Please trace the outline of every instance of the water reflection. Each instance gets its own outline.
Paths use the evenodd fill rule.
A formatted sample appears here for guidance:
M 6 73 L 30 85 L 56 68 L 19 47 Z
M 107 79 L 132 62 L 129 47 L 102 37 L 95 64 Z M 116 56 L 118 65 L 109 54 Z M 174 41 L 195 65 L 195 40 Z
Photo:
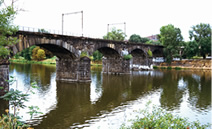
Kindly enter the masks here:
M 210 71 L 187 71 L 165 70 L 132 72 L 130 75 L 109 75 L 101 73 L 101 68 L 92 68 L 91 76 L 92 82 L 87 84 L 83 83 L 70 83 L 55 81 L 55 67 L 39 65 L 16 65 L 12 64 L 10 68 L 10 74 L 17 77 L 18 83 L 23 86 L 17 87 L 21 90 L 26 90 L 30 82 L 37 81 L 41 88 L 37 90 L 35 95 L 30 96 L 30 103 L 27 103 L 28 105 L 37 104 L 45 115 L 39 116 L 34 120 L 34 128 L 79 128 L 89 126 L 93 123 L 100 122 L 100 119 L 105 118 L 107 114 L 112 113 L 116 117 L 112 120 L 119 119 L 114 112 L 118 107 L 118 112 L 122 112 L 129 104 L 135 106 L 142 100 L 149 101 L 147 100 L 158 101 L 160 106 L 170 111 L 176 112 L 176 111 L 180 112 L 180 115 L 184 115 L 187 117 L 194 117 L 203 119 L 202 123 L 204 123 L 206 117 L 210 116 L 211 112 L 211 76 Z M 6 108 L 1 105 L 0 109 L 1 109 Z M 210 122 L 209 118 L 206 122 Z M 154 94 L 159 93 L 158 96 Z M 146 97 L 150 95 L 150 98 Z M 138 103 L 132 103 L 137 101 Z M 184 113 L 188 111 L 190 113 Z M 24 114 L 23 110 L 22 114 Z
M 43 92 L 49 88 L 45 86 L 49 86 L 51 82 L 50 82 L 52 77 L 55 76 L 56 67 L 52 65 L 48 65 L 32 64 L 11 64 L 10 67 L 10 74 L 15 77 L 20 77 L 20 75 L 22 79 L 24 83 L 24 84 L 28 85 L 32 82 L 37 82 L 37 83 L 42 89 Z
M 161 104 L 161 106 L 169 109 L 172 110 L 179 108 L 182 101 L 182 98 L 184 94 L 185 94 L 187 90 L 189 95 L 188 101 L 192 106 L 197 108 L 201 110 L 202 109 L 207 109 L 211 107 L 211 93 L 208 91 L 211 91 L 211 78 L 210 71 L 193 71 L 187 70 L 189 71 L 164 71 L 165 74 L 163 79 L 163 83 L 164 83 L 162 87 L 163 91 L 162 91 L 160 100 Z

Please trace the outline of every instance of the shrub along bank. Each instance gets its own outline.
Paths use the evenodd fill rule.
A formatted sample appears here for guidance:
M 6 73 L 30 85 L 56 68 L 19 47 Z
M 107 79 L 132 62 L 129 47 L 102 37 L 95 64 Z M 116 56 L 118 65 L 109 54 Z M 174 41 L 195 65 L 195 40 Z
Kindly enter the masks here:
M 202 60 L 204 59 L 196 59 L 194 60 L 188 60 L 174 61 L 170 63 L 172 64 L 168 64 L 164 62 L 165 63 L 161 63 L 154 66 L 153 68 L 169 69 L 198 69 L 211 70 L 211 66 L 212 60 L 206 59 Z

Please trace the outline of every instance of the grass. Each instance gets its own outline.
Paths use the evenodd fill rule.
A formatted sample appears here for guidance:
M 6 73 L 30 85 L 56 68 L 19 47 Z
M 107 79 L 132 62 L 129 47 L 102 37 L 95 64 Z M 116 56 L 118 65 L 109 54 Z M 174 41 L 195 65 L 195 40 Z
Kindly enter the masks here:
M 37 61 L 33 60 L 29 61 L 22 58 L 18 59 L 13 59 L 15 58 L 11 59 L 10 58 L 10 62 L 16 63 L 20 63 L 35 64 L 47 64 L 56 65 L 56 57 L 55 56 L 49 59 L 46 59 L 41 61 Z M 100 67 L 102 66 L 102 61 L 91 61 L 91 66 Z
M 102 66 L 102 61 L 91 61 L 91 66 L 95 66 L 98 67 Z
M 179 70 L 184 69 L 186 68 L 179 67 L 175 67 L 167 66 L 169 67 L 163 66 L 153 66 L 153 69 L 166 69 L 170 70 L 172 69 Z
M 33 60 L 29 61 L 24 59 L 10 59 L 10 62 L 17 63 L 22 63 L 35 64 L 51 64 L 55 65 L 56 63 L 56 57 L 54 57 L 40 61 L 37 61 Z

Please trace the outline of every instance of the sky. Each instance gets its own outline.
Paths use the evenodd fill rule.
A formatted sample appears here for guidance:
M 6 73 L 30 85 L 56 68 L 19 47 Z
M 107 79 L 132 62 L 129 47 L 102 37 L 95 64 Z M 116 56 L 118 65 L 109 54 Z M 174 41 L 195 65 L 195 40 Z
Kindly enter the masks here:
M 115 23 L 126 23 L 126 33 L 128 38 L 133 34 L 137 34 L 143 37 L 159 34 L 161 27 L 172 23 L 175 27 L 180 28 L 185 41 L 189 41 L 189 32 L 192 26 L 202 23 L 206 23 L 212 25 L 212 5 L 212 0 L 20 0 L 15 4 L 20 8 L 26 11 L 20 11 L 16 16 L 14 23 L 16 25 L 35 28 L 40 28 L 62 31 L 62 14 L 74 12 L 83 11 L 83 32 L 85 36 L 101 37 L 107 33 L 107 25 Z M 73 33 L 78 34 L 82 34 L 81 19 L 81 13 L 76 14 L 66 15 L 64 17 L 64 31 Z M 115 27 L 124 31 L 124 24 L 119 24 L 115 25 L 110 25 L 109 30 Z

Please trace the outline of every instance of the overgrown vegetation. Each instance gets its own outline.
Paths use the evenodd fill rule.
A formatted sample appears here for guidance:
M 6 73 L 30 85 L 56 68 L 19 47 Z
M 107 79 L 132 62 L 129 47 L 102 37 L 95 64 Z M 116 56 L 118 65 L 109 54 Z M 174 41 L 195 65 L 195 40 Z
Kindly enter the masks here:
M 132 120 L 131 119 L 132 125 L 128 127 L 127 127 L 124 125 L 122 125 L 121 129 L 205 129 L 211 126 L 209 123 L 204 125 L 201 125 L 199 121 L 191 122 L 189 122 L 187 118 L 183 118 L 176 115 L 174 115 L 168 112 L 163 109 L 156 106 L 153 106 L 153 108 L 151 112 L 150 109 L 151 109 L 148 102 L 145 109 L 140 111 L 141 116 L 137 116 L 136 119 Z
M 29 127 L 30 125 L 23 121 L 21 121 L 21 117 L 19 116 L 18 115 L 19 109 L 22 108 L 22 109 L 26 108 L 26 104 L 25 106 L 24 102 L 28 101 L 29 98 L 28 98 L 30 94 L 29 93 L 29 92 L 33 94 L 35 93 L 32 90 L 32 88 L 39 88 L 35 82 L 33 82 L 26 92 L 27 93 L 23 93 L 22 91 L 15 89 L 11 88 L 5 95 L 0 97 L 0 99 L 3 99 L 9 101 L 10 105 L 12 108 L 13 112 L 10 112 L 9 109 L 7 109 L 5 110 L 6 114 L 3 114 L 1 118 L 0 116 L 0 128 L 3 129 L 13 129 L 24 128 L 22 129 Z M 30 106 L 29 109 L 31 111 L 27 112 L 30 114 L 31 118 L 32 119 L 35 114 L 43 114 L 37 110 L 39 110 L 40 109 L 36 106 Z M 9 77 L 12 79 L 8 81 L 10 85 L 17 81 L 13 79 L 15 78 L 13 77 Z
M 125 56 L 124 54 L 123 59 L 128 60 L 132 59 L 132 55 L 130 54 L 126 55 Z
M 10 53 L 9 45 L 10 46 L 11 46 L 17 43 L 17 38 L 13 37 L 7 37 L 11 35 L 12 35 L 18 31 L 18 27 L 12 25 L 12 21 L 14 20 L 14 17 L 16 13 L 16 11 L 15 11 L 13 6 L 12 5 L 10 6 L 2 7 L 4 1 L 2 0 L 0 0 L 0 63 L 2 58 L 3 59 L 8 58 L 8 57 Z
M 151 51 L 149 48 L 147 52 L 149 57 L 152 57 L 153 55 L 152 51 Z

